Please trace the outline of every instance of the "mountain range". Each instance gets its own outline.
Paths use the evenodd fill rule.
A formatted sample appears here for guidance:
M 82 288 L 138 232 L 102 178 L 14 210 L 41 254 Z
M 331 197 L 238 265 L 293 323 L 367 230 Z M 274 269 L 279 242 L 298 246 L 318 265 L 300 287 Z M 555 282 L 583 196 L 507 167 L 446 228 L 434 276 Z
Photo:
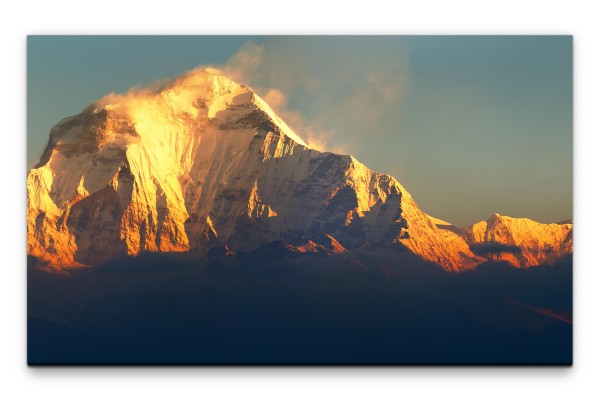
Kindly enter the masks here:
M 551 264 L 572 252 L 572 220 L 549 225 L 496 214 L 469 227 L 458 227 L 423 212 L 408 191 L 393 177 L 373 171 L 351 156 L 311 149 L 250 87 L 236 83 L 211 68 L 188 72 L 157 88 L 132 91 L 124 95 L 110 95 L 92 104 L 76 116 L 65 118 L 52 128 L 47 146 L 38 164 L 29 171 L 27 178 L 27 252 L 53 269 L 94 266 L 123 255 L 136 255 L 142 252 L 161 252 L 188 258 L 201 257 L 220 249 L 232 254 L 238 251 L 251 251 L 272 243 L 281 243 L 291 251 L 351 255 L 357 248 L 375 253 L 407 252 L 449 271 L 470 270 L 487 261 L 503 261 L 520 268 Z

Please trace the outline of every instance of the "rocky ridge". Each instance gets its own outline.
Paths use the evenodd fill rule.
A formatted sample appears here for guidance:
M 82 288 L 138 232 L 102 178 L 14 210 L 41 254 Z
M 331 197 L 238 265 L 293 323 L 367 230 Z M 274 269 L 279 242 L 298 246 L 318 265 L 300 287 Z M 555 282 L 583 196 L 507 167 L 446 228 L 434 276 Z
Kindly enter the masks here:
M 29 171 L 27 181 L 28 253 L 56 268 L 96 265 L 122 254 L 135 255 L 143 251 L 205 255 L 211 248 L 220 247 L 246 251 L 274 241 L 309 244 L 307 251 L 318 249 L 318 238 L 327 238 L 328 246 L 345 251 L 369 242 L 405 249 L 447 270 L 458 271 L 472 268 L 486 260 L 506 260 L 518 267 L 533 266 L 553 260 L 572 251 L 571 224 L 545 225 L 526 220 L 498 216 L 464 229 L 451 229 L 424 213 L 406 190 L 393 177 L 372 171 L 353 157 L 310 149 L 248 86 L 238 84 L 211 70 L 199 70 L 184 74 L 159 90 L 111 96 L 94 103 L 80 114 L 60 121 L 51 131 L 47 147 L 38 165 Z M 494 245 L 507 246 L 497 253 Z

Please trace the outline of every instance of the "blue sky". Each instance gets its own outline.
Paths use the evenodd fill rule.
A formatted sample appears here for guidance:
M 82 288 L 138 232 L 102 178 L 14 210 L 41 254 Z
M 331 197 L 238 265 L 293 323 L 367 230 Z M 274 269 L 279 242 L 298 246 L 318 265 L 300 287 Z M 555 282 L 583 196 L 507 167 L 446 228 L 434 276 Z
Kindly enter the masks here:
M 256 90 L 304 138 L 326 150 L 349 153 L 373 169 L 393 175 L 407 188 L 425 212 L 462 226 L 484 219 L 494 212 L 551 223 L 572 217 L 572 39 L 567 36 L 543 36 L 299 37 L 251 37 L 247 36 L 203 37 L 33 36 L 28 39 L 27 138 L 27 162 L 30 167 L 39 159 L 52 126 L 64 117 L 77 114 L 93 101 L 111 92 L 124 92 L 132 87 L 171 77 L 201 65 L 219 66 Z

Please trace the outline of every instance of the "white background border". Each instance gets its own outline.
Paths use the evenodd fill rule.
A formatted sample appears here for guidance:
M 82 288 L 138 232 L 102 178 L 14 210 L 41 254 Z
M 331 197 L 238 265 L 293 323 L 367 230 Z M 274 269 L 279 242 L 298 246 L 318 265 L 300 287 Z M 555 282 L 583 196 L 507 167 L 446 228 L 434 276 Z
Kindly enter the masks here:
M 600 264 L 597 255 L 599 190 L 598 124 L 600 57 L 598 11 L 591 1 L 414 1 L 408 4 L 370 0 L 355 6 L 328 4 L 324 1 L 213 1 L 210 5 L 200 1 L 131 2 L 108 0 L 91 2 L 59 1 L 4 3 L 0 25 L 2 83 L 4 88 L 0 97 L 2 116 L 1 230 L 3 259 L 0 283 L 0 394 L 2 399 L 87 400 L 126 399 L 234 398 L 239 399 L 382 399 L 386 398 L 429 399 L 447 398 L 499 400 L 514 399 L 598 399 L 600 382 L 599 323 Z M 25 181 L 26 177 L 25 146 L 26 74 L 26 34 L 357 34 L 574 34 L 575 116 L 575 255 L 574 368 L 27 368 L 26 361 Z

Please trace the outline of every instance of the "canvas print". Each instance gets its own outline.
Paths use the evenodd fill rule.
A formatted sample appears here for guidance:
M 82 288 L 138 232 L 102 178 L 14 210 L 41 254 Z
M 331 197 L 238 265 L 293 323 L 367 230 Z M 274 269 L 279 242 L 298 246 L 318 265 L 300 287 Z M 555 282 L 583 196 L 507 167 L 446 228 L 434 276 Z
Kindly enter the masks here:
M 572 364 L 572 38 L 568 36 L 29 36 L 27 44 L 27 315 L 29 365 L 95 364 L 297 365 L 452 365 L 456 364 L 567 365 Z

